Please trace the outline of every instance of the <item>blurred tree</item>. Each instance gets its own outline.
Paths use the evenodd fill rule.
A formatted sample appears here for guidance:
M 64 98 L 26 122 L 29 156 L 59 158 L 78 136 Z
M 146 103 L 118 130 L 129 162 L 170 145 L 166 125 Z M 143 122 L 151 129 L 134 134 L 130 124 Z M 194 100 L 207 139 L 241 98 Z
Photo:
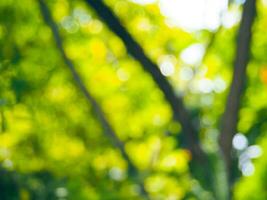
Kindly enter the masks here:
M 204 26 L 199 30 L 188 30 L 176 24 L 164 10 L 165 1 L 85 0 L 72 1 L 66 0 L 1 0 L 0 7 L 0 199 L 97 199 L 156 199 L 267 199 L 266 160 L 264 156 L 267 147 L 265 134 L 266 130 L 266 59 L 265 54 L 267 43 L 264 26 L 267 21 L 266 9 L 267 5 L 264 0 L 228 1 L 228 9 L 220 15 L 220 24 L 216 26 Z M 206 5 L 214 5 L 210 2 Z

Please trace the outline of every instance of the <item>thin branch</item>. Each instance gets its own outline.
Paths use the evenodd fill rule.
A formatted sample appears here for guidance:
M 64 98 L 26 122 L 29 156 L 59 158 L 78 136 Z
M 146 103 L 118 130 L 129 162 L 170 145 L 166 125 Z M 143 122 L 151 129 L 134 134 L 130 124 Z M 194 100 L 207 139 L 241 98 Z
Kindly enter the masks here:
M 231 165 L 232 140 L 234 135 L 237 131 L 238 115 L 242 98 L 244 92 L 244 88 L 246 77 L 246 71 L 250 56 L 250 50 L 252 34 L 252 28 L 256 15 L 256 0 L 247 0 L 244 5 L 242 17 L 238 35 L 237 42 L 236 56 L 234 64 L 234 69 L 232 81 L 229 94 L 227 100 L 226 107 L 222 118 L 221 131 L 219 142 L 221 150 L 223 154 L 224 159 L 226 163 L 226 167 L 229 176 Z
M 60 52 L 65 64 L 68 68 L 69 69 L 78 89 L 82 92 L 86 99 L 88 103 L 92 105 L 92 108 L 98 119 L 106 135 L 111 141 L 115 147 L 119 149 L 123 157 L 126 161 L 128 164 L 129 168 L 134 174 L 138 174 L 138 170 L 134 165 L 130 159 L 125 149 L 125 145 L 124 144 L 117 136 L 115 132 L 110 124 L 106 118 L 104 113 L 100 106 L 99 106 L 97 102 L 86 87 L 75 68 L 73 63 L 67 56 L 63 47 L 62 40 L 60 36 L 58 28 L 56 24 L 52 18 L 51 14 L 44 0 L 38 0 L 41 12 L 45 22 L 50 28 L 53 34 L 54 39 L 56 43 L 56 45 Z M 145 190 L 143 181 L 139 183 L 140 187 L 141 185 L 142 193 L 146 199 L 149 199 L 147 192 Z
M 165 98 L 169 103 L 172 109 L 174 118 L 179 121 L 182 127 L 182 131 L 185 136 L 188 148 L 191 152 L 194 159 L 198 160 L 202 160 L 205 156 L 205 154 L 201 148 L 199 144 L 198 135 L 196 129 L 192 123 L 188 112 L 186 109 L 182 98 L 176 96 L 174 89 L 171 85 L 162 74 L 159 69 L 157 65 L 147 56 L 142 48 L 134 39 L 131 35 L 122 24 L 118 18 L 108 6 L 101 0 L 85 0 L 95 11 L 98 15 L 106 24 L 124 43 L 127 49 L 128 53 L 132 55 L 152 77 L 165 96 Z
M 1 131 L 0 132 L 5 132 L 6 130 L 6 121 L 4 113 L 4 110 L 2 110 L 0 111 L 1 121 Z
M 222 30 L 222 26 L 220 23 L 220 26 L 215 30 L 217 31 L 212 32 L 210 35 L 209 40 L 206 45 L 205 50 L 205 52 L 201 60 L 200 65 L 202 65 L 206 60 L 216 40 L 218 35 L 221 31 Z

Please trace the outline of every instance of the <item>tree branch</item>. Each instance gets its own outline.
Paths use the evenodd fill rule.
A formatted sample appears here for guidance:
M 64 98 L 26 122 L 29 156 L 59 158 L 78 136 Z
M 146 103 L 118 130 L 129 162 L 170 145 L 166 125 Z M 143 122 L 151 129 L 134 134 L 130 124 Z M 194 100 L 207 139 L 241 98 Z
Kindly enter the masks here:
M 128 165 L 130 172 L 136 175 L 138 172 L 138 170 L 134 165 L 130 159 L 125 149 L 125 145 L 124 144 L 117 136 L 111 125 L 109 123 L 105 116 L 105 115 L 101 108 L 98 104 L 97 102 L 86 87 L 75 68 L 73 63 L 67 56 L 63 47 L 62 41 L 59 32 L 58 28 L 56 24 L 52 18 L 51 14 L 44 0 L 38 0 L 42 16 L 43 16 L 44 20 L 51 30 L 57 47 L 58 48 L 66 66 L 68 67 L 75 82 L 78 89 L 82 92 L 86 99 L 88 103 L 92 105 L 92 108 L 100 123 L 106 135 L 111 141 L 115 147 L 119 149 L 123 157 L 126 161 Z M 146 191 L 145 192 L 144 183 L 142 182 L 137 183 L 140 185 L 142 192 L 143 196 L 147 199 L 149 199 L 149 197 Z
M 221 131 L 219 142 L 220 146 L 225 162 L 228 175 L 230 175 L 231 167 L 231 162 L 232 140 L 234 135 L 237 131 L 238 116 L 246 78 L 246 71 L 250 56 L 250 50 L 252 34 L 252 28 L 254 20 L 256 16 L 256 0 L 247 0 L 244 5 L 242 17 L 238 35 L 237 42 L 236 56 L 234 64 L 234 69 L 232 81 L 229 94 L 227 100 L 226 107 L 222 118 Z
M 174 119 L 180 122 L 182 129 L 182 131 L 185 136 L 188 148 L 191 152 L 194 159 L 202 160 L 205 155 L 199 144 L 197 132 L 194 126 L 191 121 L 190 117 L 186 109 L 182 99 L 176 96 L 173 88 L 160 71 L 157 65 L 147 56 L 142 48 L 134 39 L 126 29 L 121 23 L 120 21 L 110 8 L 101 0 L 85 0 L 95 11 L 98 15 L 106 24 L 124 43 L 129 54 L 130 54 L 142 65 L 143 69 L 149 73 L 152 77 L 164 95 L 166 100 L 168 101 L 172 109 L 173 113 Z

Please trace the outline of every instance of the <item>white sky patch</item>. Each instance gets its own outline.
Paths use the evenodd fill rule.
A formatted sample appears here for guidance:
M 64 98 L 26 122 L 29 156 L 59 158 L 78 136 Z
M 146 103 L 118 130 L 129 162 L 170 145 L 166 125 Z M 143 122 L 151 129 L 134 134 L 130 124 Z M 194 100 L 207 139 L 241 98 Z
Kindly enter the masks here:
M 144 5 L 158 2 L 161 12 L 167 19 L 167 23 L 173 25 L 178 26 L 186 30 L 190 31 L 194 31 L 202 29 L 216 30 L 219 26 L 221 22 L 221 14 L 227 10 L 228 0 L 131 0 L 132 2 Z M 234 20 L 230 14 L 225 21 L 226 26 L 230 26 L 234 23 L 235 19 Z
M 64 29 L 70 33 L 76 33 L 74 32 L 78 31 L 79 27 L 79 25 L 76 20 L 72 17 L 70 16 L 66 16 L 66 18 L 65 16 L 61 22 L 61 26 L 62 25 Z
M 231 28 L 238 23 L 241 19 L 241 14 L 237 9 L 235 10 L 230 10 L 223 15 L 222 20 L 222 25 L 226 28 Z
M 180 74 L 179 74 L 181 79 L 185 81 L 189 81 L 190 80 L 194 77 L 194 73 L 191 67 L 189 67 L 185 66 L 180 69 Z
M 255 168 L 251 160 L 259 157 L 262 155 L 262 150 L 260 146 L 256 145 L 253 145 L 246 148 L 242 148 L 243 152 L 240 154 L 238 163 L 239 168 L 242 172 L 243 176 L 250 176 L 254 174 Z M 243 147 L 247 146 L 245 141 L 244 138 L 242 140 L 241 138 L 245 136 L 241 134 L 240 135 L 236 134 L 235 138 L 237 137 L 241 137 L 238 139 L 241 139 L 239 142 L 243 140 L 244 141 L 239 144 L 243 143 Z
M 257 158 L 261 156 L 262 154 L 262 150 L 260 146 L 256 145 L 251 145 L 253 146 L 249 146 L 246 151 L 247 154 L 249 158 Z
M 164 56 L 159 59 L 159 64 L 161 73 L 165 76 L 170 76 L 174 74 L 175 72 L 175 66 L 174 62 L 175 62 L 173 57 L 171 56 Z
M 216 93 L 220 93 L 224 91 L 226 88 L 226 84 L 224 80 L 220 77 L 218 77 L 213 81 L 214 85 L 214 90 Z
M 254 174 L 255 170 L 255 168 L 252 162 L 251 161 L 247 161 L 249 162 L 244 163 L 241 168 L 241 169 L 243 176 L 250 176 Z
M 67 196 L 68 196 L 68 190 L 67 189 L 63 187 L 58 187 L 60 188 L 57 188 L 55 192 L 57 197 L 63 198 Z
M 162 14 L 169 20 L 174 24 L 189 31 L 193 31 L 203 29 L 207 29 L 214 30 L 218 28 L 220 24 L 221 13 L 227 9 L 228 0 L 170 0 L 159 0 L 159 4 Z
M 184 50 L 182 51 L 180 56 L 183 62 L 190 65 L 196 65 L 200 63 L 202 59 L 205 52 L 205 46 L 203 44 L 197 43 L 199 44 L 194 44 L 188 47 Z
M 198 90 L 203 93 L 209 93 L 213 91 L 213 82 L 209 79 L 204 78 L 204 79 L 199 80 L 198 85 Z
M 237 133 L 234 137 L 232 143 L 234 148 L 238 150 L 245 150 L 243 149 L 247 148 L 248 144 L 248 140 L 247 139 L 243 134 L 239 133 Z
M 13 167 L 13 162 L 9 159 L 5 159 L 2 163 L 3 167 L 7 168 L 8 169 L 12 169 Z
M 123 172 L 120 168 L 114 167 L 111 169 L 110 169 L 109 173 L 110 177 L 114 180 L 119 181 L 123 180 L 125 177 L 125 175 L 124 170 Z
M 86 25 L 90 22 L 91 18 L 91 16 L 86 13 L 86 11 L 80 8 L 75 8 L 74 13 L 73 11 L 73 15 L 78 21 L 81 25 Z

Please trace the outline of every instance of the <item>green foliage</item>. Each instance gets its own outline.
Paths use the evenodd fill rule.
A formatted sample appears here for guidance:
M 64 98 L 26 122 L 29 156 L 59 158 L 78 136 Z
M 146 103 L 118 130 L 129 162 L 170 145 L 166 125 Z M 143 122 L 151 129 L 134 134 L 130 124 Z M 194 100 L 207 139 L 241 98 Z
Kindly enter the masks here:
M 138 181 L 142 180 L 151 198 L 156 200 L 167 199 L 214 199 L 212 192 L 205 190 L 189 172 L 191 155 L 180 138 L 181 134 L 181 125 L 173 121 L 171 108 L 152 79 L 127 52 L 121 40 L 108 29 L 91 8 L 86 5 L 84 1 L 58 0 L 47 2 L 61 34 L 67 56 L 74 62 L 76 68 L 86 85 L 103 109 L 106 116 L 119 138 L 124 144 L 129 157 L 140 173 L 134 177 L 129 173 L 127 162 L 106 136 L 92 109 L 74 83 L 56 46 L 50 29 L 43 21 L 37 1 L 33 0 L 0 0 L 0 196 L 1 200 L 83 199 L 102 200 L 124 199 L 135 200 L 144 199 Z M 142 46 L 148 56 L 160 65 L 169 61 L 174 68 L 174 73 L 167 78 L 172 84 L 177 94 L 183 96 L 194 122 L 198 126 L 201 144 L 217 167 L 214 176 L 215 190 L 224 198 L 224 184 L 223 169 L 218 153 L 219 149 L 217 143 L 221 115 L 224 111 L 225 101 L 231 79 L 235 52 L 237 24 L 231 28 L 221 27 L 202 64 L 187 64 L 181 55 L 189 46 L 196 44 L 206 45 L 213 33 L 207 29 L 194 32 L 187 32 L 177 27 L 168 26 L 157 5 L 151 4 L 142 6 L 126 0 L 108 0 L 105 1 L 120 19 L 128 30 Z M 267 199 L 267 190 L 266 129 L 267 63 L 265 54 L 267 46 L 266 28 L 267 18 L 267 8 L 266 1 L 258 1 L 259 14 L 253 33 L 252 58 L 249 65 L 247 87 L 240 112 L 238 130 L 246 135 L 250 145 L 259 145 L 264 153 L 255 162 L 255 173 L 248 177 L 242 175 L 238 168 L 235 173 L 236 177 L 233 189 L 234 198 L 238 200 L 248 199 L 262 200 Z M 240 152 L 235 150 L 234 156 L 237 161 L 240 157 Z

